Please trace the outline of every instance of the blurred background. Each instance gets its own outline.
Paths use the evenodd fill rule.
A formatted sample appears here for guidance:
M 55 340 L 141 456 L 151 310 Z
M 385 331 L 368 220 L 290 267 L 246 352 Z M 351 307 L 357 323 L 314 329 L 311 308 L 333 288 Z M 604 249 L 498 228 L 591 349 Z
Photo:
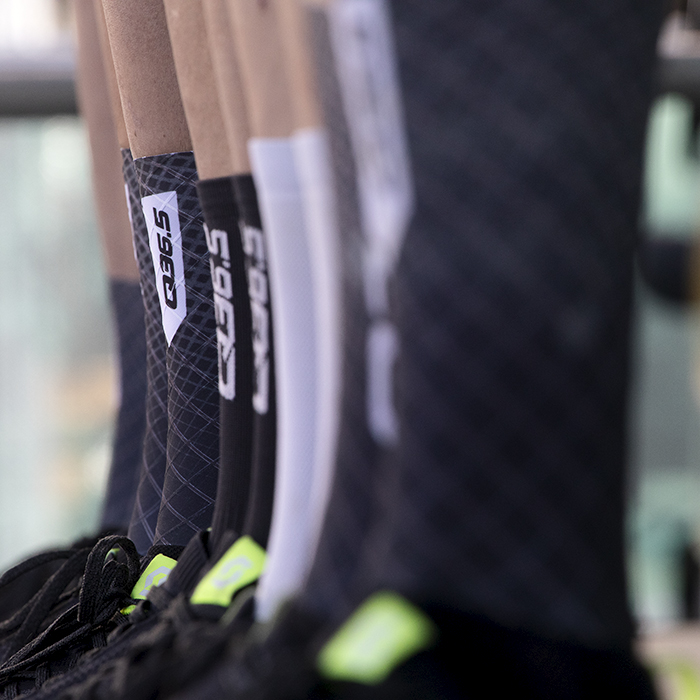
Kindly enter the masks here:
M 109 458 L 116 380 L 112 356 L 112 331 L 105 276 L 92 199 L 87 139 L 76 113 L 71 81 L 74 69 L 71 4 L 57 0 L 0 0 L 0 253 L 0 568 L 45 544 L 61 543 L 94 529 Z
M 69 0 L 0 0 L 0 309 L 0 569 L 39 547 L 65 542 L 95 529 L 109 458 L 113 416 L 116 404 L 112 330 L 106 283 L 92 200 L 87 137 L 75 112 L 71 8 Z M 644 627 L 658 627 L 692 614 L 684 590 L 693 585 L 700 601 L 700 579 L 694 547 L 700 540 L 700 336 L 696 315 L 688 308 L 659 298 L 639 281 L 635 349 L 636 366 L 631 417 L 632 476 L 630 480 L 629 567 L 634 607 Z M 656 239 L 690 240 L 700 229 L 700 148 L 697 113 L 690 98 L 677 91 L 660 91 L 650 116 L 647 144 L 644 205 L 640 214 L 644 230 Z
M 637 284 L 636 327 L 634 349 L 636 363 L 631 401 L 631 465 L 629 527 L 629 569 L 635 609 L 643 625 L 652 627 L 678 619 L 684 614 L 684 555 L 700 538 L 700 340 L 697 311 L 659 298 L 640 279 Z M 700 231 L 700 167 L 698 134 L 693 102 L 678 94 L 667 94 L 657 97 L 650 115 L 647 138 L 642 227 L 652 239 L 690 240 Z

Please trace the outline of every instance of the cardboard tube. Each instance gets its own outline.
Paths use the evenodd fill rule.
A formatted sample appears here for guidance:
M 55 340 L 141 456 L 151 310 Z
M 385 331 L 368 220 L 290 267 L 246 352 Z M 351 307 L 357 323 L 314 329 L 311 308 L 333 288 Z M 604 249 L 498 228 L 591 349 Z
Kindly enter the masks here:
M 93 0 L 76 0 L 75 4 L 78 39 L 78 75 L 77 88 L 80 110 L 87 126 L 92 156 L 92 173 L 99 227 L 101 231 L 108 275 L 112 279 L 138 281 L 139 275 L 133 252 L 132 238 L 121 168 L 121 159 L 116 129 L 111 108 L 103 56 L 99 42 L 98 21 Z
M 294 120 L 282 46 L 279 30 L 276 9 L 272 3 L 255 0 L 228 0 L 228 6 L 244 91 L 248 108 L 251 137 L 280 138 L 289 137 L 294 129 Z
M 180 92 L 191 137 L 199 176 L 203 179 L 223 177 L 231 174 L 230 158 L 213 69 L 210 52 L 208 45 L 201 0 L 164 0 L 168 27 Z
M 113 118 L 116 128 L 117 137 L 120 149 L 129 148 L 129 142 L 120 98 L 115 69 L 108 37 L 103 8 L 101 0 L 92 0 L 94 7 L 95 16 L 97 25 L 103 64 L 106 78 Z
M 160 154 L 193 150 L 180 95 L 162 0 L 103 0 L 104 11 L 129 141 L 134 158 Z
M 202 0 L 208 42 L 211 54 L 212 64 L 230 152 L 232 175 L 251 173 L 247 146 L 249 131 L 247 109 L 238 64 L 238 59 L 234 45 L 227 5 L 227 0 Z
M 290 87 L 295 129 L 314 128 L 322 126 L 323 122 L 314 69 L 309 49 L 309 41 L 305 9 L 298 0 L 273 0 L 280 22 L 280 35 L 285 58 L 288 82 Z

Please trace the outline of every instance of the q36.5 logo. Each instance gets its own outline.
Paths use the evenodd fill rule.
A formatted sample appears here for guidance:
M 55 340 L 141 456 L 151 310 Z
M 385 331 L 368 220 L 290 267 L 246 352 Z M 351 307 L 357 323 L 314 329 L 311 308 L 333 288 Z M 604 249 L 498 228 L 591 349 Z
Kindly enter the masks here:
M 155 283 L 160 303 L 164 333 L 169 345 L 186 315 L 187 303 L 177 193 L 173 191 L 143 197 L 141 201 L 149 235 L 149 243 L 155 275 Z

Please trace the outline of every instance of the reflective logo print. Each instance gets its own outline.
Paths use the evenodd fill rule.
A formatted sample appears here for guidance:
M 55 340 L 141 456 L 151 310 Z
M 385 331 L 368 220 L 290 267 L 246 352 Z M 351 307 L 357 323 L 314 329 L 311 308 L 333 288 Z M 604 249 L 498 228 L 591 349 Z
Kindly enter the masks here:
M 238 582 L 246 572 L 250 571 L 254 566 L 252 561 L 248 557 L 242 556 L 236 558 L 231 561 L 226 563 L 224 567 L 218 572 L 217 576 L 212 579 L 211 584 L 216 588 L 221 590 L 227 586 Z
M 131 597 L 137 599 L 145 599 L 152 588 L 162 585 L 168 577 L 178 561 L 159 553 L 153 559 L 139 578 L 133 589 Z M 120 611 L 124 614 L 128 614 L 133 610 L 135 606 L 129 606 Z
M 231 265 L 227 231 L 216 229 L 209 230 L 205 223 L 204 229 L 208 248 L 210 255 L 210 263 L 214 292 L 215 315 L 217 326 L 217 337 L 219 376 L 219 391 L 221 396 L 231 402 L 235 397 L 235 343 L 234 310 L 232 299 L 232 281 L 230 269 Z
M 216 564 L 204 577 L 196 587 L 191 597 L 191 603 L 200 604 L 219 605 L 225 607 L 229 605 L 235 593 L 258 579 L 264 568 L 266 553 L 251 537 L 245 536 L 238 539 L 219 560 Z
M 317 658 L 317 668 L 328 679 L 375 685 L 386 679 L 392 671 L 415 654 L 433 645 L 437 638 L 437 629 L 432 621 L 420 610 L 399 595 L 391 591 L 382 591 L 371 596 L 347 620 L 321 650 Z
M 152 587 L 161 585 L 167 578 L 171 572 L 171 568 L 167 566 L 160 566 L 149 574 L 144 581 L 142 589 L 137 593 L 135 597 L 141 597 L 145 598 Z
M 162 323 L 168 346 L 186 315 L 186 292 L 177 193 L 173 192 L 149 195 L 141 199 L 145 219 L 149 235 L 149 245 L 152 256 L 162 316 Z
M 241 225 L 243 246 L 245 254 L 251 304 L 255 379 L 255 388 L 253 398 L 253 407 L 259 415 L 267 414 L 269 403 L 270 341 L 270 319 L 267 270 L 263 232 L 257 228 Z

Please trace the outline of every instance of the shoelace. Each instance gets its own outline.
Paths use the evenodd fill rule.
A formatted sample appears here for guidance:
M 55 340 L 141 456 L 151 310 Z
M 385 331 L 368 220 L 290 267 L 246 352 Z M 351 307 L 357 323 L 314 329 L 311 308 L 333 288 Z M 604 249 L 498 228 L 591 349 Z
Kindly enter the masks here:
M 232 638 L 241 636 L 252 623 L 252 588 L 235 603 L 239 612 L 234 621 L 226 625 L 207 619 L 198 619 L 184 596 L 179 596 L 162 616 L 156 627 L 139 636 L 121 656 L 103 665 L 83 683 L 75 685 L 55 695 L 62 700 L 144 700 L 174 689 L 198 676 L 216 660 L 220 658 Z
M 4 601 L 15 601 L 14 607 L 8 607 L 0 621 L 0 664 L 37 634 L 38 626 L 46 621 L 50 611 L 62 603 L 77 595 L 81 575 L 90 552 L 99 540 L 106 536 L 119 534 L 112 530 L 95 535 L 78 539 L 69 547 L 41 552 L 17 564 L 0 576 L 0 597 Z
M 83 573 L 91 548 L 86 547 L 75 550 L 66 550 L 40 555 L 8 572 L 8 579 L 15 580 L 28 571 L 49 561 L 65 558 L 64 562 L 47 580 L 35 595 L 9 618 L 0 623 L 0 644 L 2 644 L 2 660 L 7 659 L 35 636 L 51 612 L 61 600 L 66 599 L 77 593 L 80 577 Z
M 179 562 L 164 584 L 151 589 L 146 600 L 142 600 L 127 617 L 117 613 L 112 620 L 106 646 L 88 651 L 80 656 L 72 666 L 62 665 L 65 672 L 51 673 L 47 682 L 38 679 L 30 696 L 38 700 L 55 700 L 69 696 L 84 697 L 116 697 L 110 688 L 114 686 L 120 659 L 138 657 L 134 666 L 135 675 L 140 674 L 146 661 L 149 669 L 151 661 L 163 653 L 168 660 L 167 650 L 174 636 L 181 634 L 172 630 L 168 617 L 174 604 L 186 598 L 197 584 L 203 571 L 209 566 L 210 562 L 207 546 L 207 532 L 201 532 L 194 536 L 186 547 L 163 545 L 152 547 L 142 566 L 139 588 L 146 573 L 160 553 Z M 186 623 L 198 621 L 184 609 L 185 616 L 176 625 L 178 630 Z M 34 678 L 45 677 L 46 671 L 38 666 L 32 673 Z M 23 691 L 31 690 L 23 678 L 19 678 Z M 7 684 L 3 687 L 7 698 L 14 690 Z M 147 635 L 154 627 L 160 628 L 153 638 Z M 195 632 L 198 625 L 188 626 L 188 632 Z M 230 540 L 235 541 L 236 537 L 232 532 Z M 211 629 L 219 626 L 209 623 Z
M 77 541 L 69 547 L 41 552 L 19 563 L 3 573 L 0 577 L 0 596 L 7 587 L 12 585 L 16 580 L 34 570 L 54 561 L 71 558 L 77 551 L 84 550 L 90 551 L 101 537 L 93 537 L 91 538 L 83 538 Z
M 15 697 L 20 680 L 34 679 L 36 687 L 40 687 L 51 675 L 49 661 L 61 656 L 65 652 L 72 652 L 64 662 L 64 667 L 69 668 L 86 649 L 85 642 L 89 642 L 88 648 L 98 648 L 106 644 L 107 624 L 121 608 L 132 603 L 131 592 L 139 576 L 141 561 L 133 543 L 127 537 L 112 536 L 101 539 L 90 552 L 86 559 L 78 601 L 55 620 L 49 627 L 19 649 L 0 668 L 0 686 L 4 686 L 5 698 Z M 41 626 L 40 611 L 49 610 L 57 599 L 58 582 L 47 583 L 24 624 L 22 638 L 31 639 Z M 119 550 L 119 556 L 108 557 L 109 552 Z M 68 578 L 69 572 L 65 570 L 61 580 Z M 32 625 L 26 624 L 31 617 Z M 74 563 L 78 568 L 78 559 Z
M 44 700 L 55 700 L 72 693 L 74 689 L 81 688 L 81 694 L 101 695 L 96 689 L 105 678 L 108 686 L 113 682 L 115 661 L 131 654 L 135 650 L 144 649 L 150 658 L 169 645 L 170 624 L 166 620 L 171 606 L 179 599 L 188 596 L 198 582 L 202 572 L 210 563 L 207 545 L 208 533 L 200 532 L 184 547 L 169 545 L 159 545 L 152 547 L 141 566 L 142 570 L 137 587 L 141 587 L 145 575 L 157 560 L 157 555 L 161 554 L 178 562 L 166 582 L 151 589 L 146 600 L 142 600 L 128 615 L 118 614 L 113 617 L 109 626 L 111 630 L 105 647 L 90 650 L 81 656 L 76 664 L 66 669 L 64 673 L 52 673 L 50 680 L 32 693 L 32 698 Z M 141 638 L 156 626 L 160 628 L 160 632 L 146 643 L 140 642 Z M 114 697 L 110 691 L 106 697 Z M 29 689 L 24 682 L 23 690 Z
M 65 698 L 101 698 L 133 700 L 148 700 L 156 694 L 173 692 L 186 682 L 199 675 L 214 661 L 219 658 L 232 638 L 240 638 L 253 623 L 253 594 L 255 587 L 255 579 L 238 591 L 231 590 L 230 594 L 235 596 L 227 607 L 209 598 L 208 587 L 218 588 L 208 577 L 217 580 L 217 567 L 224 565 L 223 571 L 228 571 L 225 564 L 232 556 L 234 562 L 240 560 L 243 551 L 255 559 L 257 545 L 231 532 L 220 543 L 220 550 L 208 559 L 205 553 L 207 547 L 200 538 L 193 538 L 179 561 L 173 576 L 162 588 L 167 590 L 173 582 L 180 594 L 160 606 L 162 612 L 155 627 L 138 637 L 121 653 L 108 664 L 95 665 L 93 673 L 74 684 Z M 192 604 L 190 596 L 204 584 L 204 589 L 200 591 L 200 603 Z M 155 589 L 148 595 L 152 603 L 159 601 L 161 589 Z M 205 576 L 200 575 L 203 570 L 207 571 Z M 65 696 L 57 692 L 56 697 Z

